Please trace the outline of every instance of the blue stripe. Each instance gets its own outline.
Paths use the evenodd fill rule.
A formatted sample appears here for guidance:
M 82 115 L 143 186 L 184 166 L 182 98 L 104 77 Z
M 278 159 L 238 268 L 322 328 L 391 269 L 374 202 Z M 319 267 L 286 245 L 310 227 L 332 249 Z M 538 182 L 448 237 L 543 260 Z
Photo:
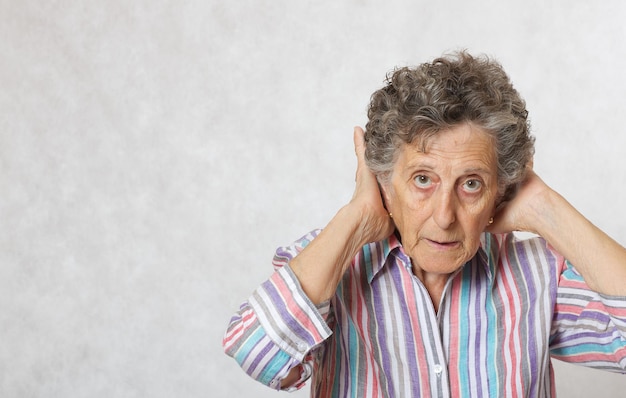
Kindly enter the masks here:
M 291 357 L 283 351 L 279 350 L 266 365 L 260 373 L 258 379 L 261 383 L 268 384 L 272 381 L 281 370 L 291 361 Z
M 487 333 L 485 347 L 484 347 L 486 351 L 487 377 L 489 392 L 488 396 L 495 397 L 499 395 L 499 391 L 497 367 L 492 365 L 497 363 L 496 357 L 498 348 L 498 340 L 497 336 L 498 332 L 498 324 L 496 304 L 493 299 L 497 294 L 485 294 L 485 309 L 487 316 L 485 329 L 486 328 Z M 493 285 L 488 287 L 493 290 Z
M 468 364 L 468 349 L 463 349 L 462 344 L 469 344 L 469 328 L 465 327 L 459 329 L 459 336 L 458 340 L 459 346 L 459 364 L 457 364 L 460 384 L 466 386 L 470 385 L 469 380 L 469 366 L 465 366 Z M 468 308 L 470 297 L 470 284 L 472 280 L 472 264 L 467 264 L 462 272 L 464 273 L 460 289 L 459 304 L 459 308 Z M 460 324 L 467 324 L 466 320 L 461 319 L 461 314 L 453 314 L 454 317 L 459 317 L 458 319 Z
M 259 326 L 246 340 L 239 348 L 233 357 L 237 362 L 240 366 L 244 363 L 248 356 L 258 343 L 262 339 L 267 336 L 265 331 L 262 326 Z
M 566 346 L 557 348 L 550 350 L 551 354 L 565 357 L 570 356 L 596 354 L 611 354 L 623 348 L 623 343 L 619 340 L 614 340 L 609 343 L 602 344 L 590 343 L 580 344 L 572 346 Z M 602 358 L 601 361 L 606 361 L 606 358 Z

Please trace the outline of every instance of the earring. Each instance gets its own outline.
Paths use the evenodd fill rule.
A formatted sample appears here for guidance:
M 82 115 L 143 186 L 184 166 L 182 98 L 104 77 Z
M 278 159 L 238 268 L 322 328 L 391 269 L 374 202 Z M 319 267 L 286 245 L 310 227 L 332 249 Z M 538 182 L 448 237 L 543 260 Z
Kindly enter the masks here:
M 489 225 L 493 224 L 494 220 L 494 219 L 495 218 L 491 217 L 488 223 Z
M 391 212 L 388 213 L 389 217 L 393 219 L 393 216 Z

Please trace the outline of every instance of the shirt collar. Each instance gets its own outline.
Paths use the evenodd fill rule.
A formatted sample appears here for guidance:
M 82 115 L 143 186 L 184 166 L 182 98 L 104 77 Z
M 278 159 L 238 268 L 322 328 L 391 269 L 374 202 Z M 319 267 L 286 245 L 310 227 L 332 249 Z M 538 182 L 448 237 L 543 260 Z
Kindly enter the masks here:
M 409 258 L 404 251 L 401 243 L 395 234 L 391 234 L 388 238 L 378 242 L 371 243 L 365 246 L 362 253 L 364 263 L 366 268 L 368 283 L 371 283 L 375 276 L 389 263 L 395 260 L 396 257 L 404 257 L 403 262 L 405 266 L 410 267 L 410 263 Z M 484 268 L 487 276 L 492 281 L 497 263 L 498 246 L 498 237 L 486 232 L 481 235 L 479 248 L 475 256 L 467 262 L 464 267 L 476 259 Z
M 402 250 L 402 245 L 394 233 L 387 238 L 381 241 L 376 242 L 365 245 L 362 252 L 363 260 L 367 274 L 368 283 L 371 283 L 374 278 L 390 261 L 394 261 L 394 256 L 390 255 L 395 252 Z

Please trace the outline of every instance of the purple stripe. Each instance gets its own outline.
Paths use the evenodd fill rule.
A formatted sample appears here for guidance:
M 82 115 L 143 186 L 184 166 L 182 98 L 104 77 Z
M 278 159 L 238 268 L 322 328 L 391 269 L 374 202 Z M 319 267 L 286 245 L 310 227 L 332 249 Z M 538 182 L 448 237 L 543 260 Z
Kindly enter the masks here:
M 285 326 L 286 326 L 299 338 L 307 342 L 311 346 L 315 344 L 315 340 L 312 334 L 302 327 L 297 318 L 290 312 L 282 298 L 280 292 L 270 279 L 261 285 L 272 302 L 274 309 L 279 313 L 280 319 Z M 294 300 L 291 304 L 297 304 Z
M 533 381 L 526 393 L 530 396 L 536 396 L 537 392 L 539 379 L 534 379 L 532 375 L 538 374 L 538 351 L 535 334 L 528 331 L 536 331 L 536 322 L 537 316 L 540 316 L 541 311 L 536 311 L 535 303 L 538 297 L 534 282 L 534 275 L 531 271 L 529 260 L 526 252 L 522 244 L 518 244 L 516 252 L 517 258 L 519 264 L 526 264 L 527 266 L 522 265 L 518 267 L 523 277 L 516 277 L 519 295 L 523 293 L 520 289 L 522 286 L 526 288 L 526 300 L 521 299 L 521 316 L 526 315 L 526 323 L 522 319 L 520 338 L 522 342 L 526 344 L 526 355 L 524 355 L 523 346 L 519 353 L 523 356 L 520 360 L 526 360 L 528 367 L 521 368 L 526 372 L 532 373 L 524 376 Z M 538 278 L 542 270 L 540 269 L 537 274 Z M 532 250 L 535 246 L 530 244 Z M 514 271 L 517 267 L 512 267 Z
M 477 378 L 476 383 L 478 395 L 480 398 L 489 394 L 483 394 L 482 385 L 482 381 L 483 377 L 481 369 L 482 363 L 480 363 L 481 345 L 480 337 L 483 330 L 483 315 L 484 308 L 480 308 L 480 306 L 476 304 L 475 308 L 473 320 L 475 324 L 475 328 L 477 335 L 474 346 L 474 355 L 476 359 L 474 367 Z M 473 283 L 469 284 L 469 299 L 471 300 L 478 301 L 480 296 L 480 290 L 473 286 L 480 277 L 482 271 L 484 273 L 484 267 L 481 267 L 482 264 L 479 258 L 477 261 L 471 263 L 470 265 L 474 266 L 472 274 Z M 485 275 L 483 277 L 485 281 L 489 278 Z
M 274 345 L 269 339 L 262 339 L 254 346 L 256 347 L 260 343 L 264 341 L 266 342 L 265 346 L 261 349 L 257 355 L 257 357 L 252 361 L 250 366 L 247 371 L 247 372 L 250 376 L 256 369 L 259 364 L 262 360 L 266 359 L 265 357 L 271 350 Z
M 401 324 L 404 333 L 407 337 L 404 343 L 404 347 L 407 354 L 409 369 L 414 370 L 419 373 L 419 367 L 415 342 L 413 337 L 414 333 L 411 327 L 411 319 L 409 310 L 410 306 L 406 303 L 407 293 L 403 288 L 403 278 L 412 278 L 412 274 L 407 276 L 408 272 L 405 266 L 401 264 L 396 264 L 396 266 L 390 268 L 392 279 L 395 287 L 398 292 L 400 298 L 399 303 L 402 310 L 402 317 Z M 419 377 L 416 377 L 413 384 L 413 394 L 419 394 Z M 415 305 L 421 307 L 420 302 Z M 389 396 L 396 396 L 392 392 Z M 428 333 L 422 332 L 423 335 Z
M 375 344 L 378 348 L 380 352 L 380 360 L 382 363 L 382 368 L 390 373 L 391 369 L 391 355 L 392 355 L 388 349 L 388 344 L 389 340 L 385 326 L 385 317 L 390 315 L 385 312 L 383 302 L 382 303 L 383 296 L 381 286 L 384 282 L 384 278 L 376 278 L 370 286 L 372 302 L 370 304 L 374 311 L 373 317 L 376 321 L 377 325 L 383 325 L 377 328 L 377 341 Z M 393 383 L 387 383 L 386 379 L 384 385 L 386 385 L 390 396 L 395 396 L 395 391 Z M 387 374 L 387 380 L 391 375 L 392 374 Z M 393 266 L 389 268 L 397 268 Z

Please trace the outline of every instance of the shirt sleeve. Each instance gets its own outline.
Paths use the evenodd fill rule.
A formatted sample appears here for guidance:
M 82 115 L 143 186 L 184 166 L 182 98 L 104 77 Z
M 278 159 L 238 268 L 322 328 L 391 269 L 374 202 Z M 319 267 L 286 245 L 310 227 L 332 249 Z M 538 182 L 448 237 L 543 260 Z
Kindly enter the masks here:
M 238 312 L 233 316 L 224 337 L 223 344 L 225 352 L 236 360 L 245 372 L 258 381 L 274 389 L 283 389 L 281 382 L 293 368 L 299 368 L 300 380 L 287 390 L 300 389 L 311 375 L 313 366 L 313 351 L 321 345 L 332 333 L 327 323 L 330 311 L 330 305 L 328 301 L 317 306 L 312 303 L 303 291 L 296 277 L 287 263 L 307 245 L 317 234 L 313 233 L 300 239 L 293 246 L 278 248 L 273 263 L 276 271 L 269 279 L 256 289 L 249 299 L 242 304 Z
M 590 367 L 618 372 L 626 373 L 626 297 L 609 296 L 594 292 L 587 286 L 582 277 L 568 261 L 564 261 L 564 265 L 559 279 L 556 298 L 556 302 L 550 342 L 552 356 L 557 359 Z

